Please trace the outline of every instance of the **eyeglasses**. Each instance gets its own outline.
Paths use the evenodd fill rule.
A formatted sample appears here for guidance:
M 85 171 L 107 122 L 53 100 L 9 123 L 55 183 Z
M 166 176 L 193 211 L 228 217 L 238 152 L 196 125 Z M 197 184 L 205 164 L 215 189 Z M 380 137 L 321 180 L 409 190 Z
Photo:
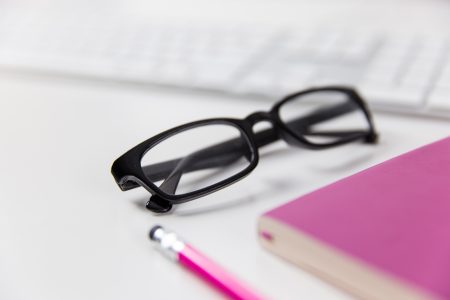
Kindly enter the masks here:
M 267 112 L 255 112 L 242 119 L 220 118 L 202 120 L 185 124 L 163 132 L 139 144 L 121 156 L 113 163 L 111 171 L 120 189 L 124 191 L 142 186 L 152 194 L 146 206 L 150 210 L 157 213 L 169 212 L 173 205 L 193 200 L 221 189 L 243 178 L 255 168 L 259 161 L 258 149 L 281 139 L 290 145 L 304 147 L 311 149 L 323 149 L 344 144 L 358 140 L 368 143 L 376 143 L 377 137 L 370 113 L 364 102 L 355 90 L 342 87 L 325 87 L 306 90 L 289 95 L 278 102 Z M 260 121 L 267 121 L 271 123 L 271 128 L 254 132 L 253 126 Z

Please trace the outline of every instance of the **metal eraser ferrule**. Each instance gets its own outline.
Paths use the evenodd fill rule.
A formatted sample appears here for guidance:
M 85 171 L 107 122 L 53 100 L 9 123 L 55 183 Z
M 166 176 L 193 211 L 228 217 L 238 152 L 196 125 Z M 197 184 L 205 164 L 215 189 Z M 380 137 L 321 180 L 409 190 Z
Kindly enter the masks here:
M 181 251 L 185 248 L 185 243 L 175 232 L 167 231 L 163 228 L 159 226 L 159 227 L 152 230 L 151 239 L 158 245 L 158 249 L 166 256 L 175 261 L 178 261 L 178 256 Z

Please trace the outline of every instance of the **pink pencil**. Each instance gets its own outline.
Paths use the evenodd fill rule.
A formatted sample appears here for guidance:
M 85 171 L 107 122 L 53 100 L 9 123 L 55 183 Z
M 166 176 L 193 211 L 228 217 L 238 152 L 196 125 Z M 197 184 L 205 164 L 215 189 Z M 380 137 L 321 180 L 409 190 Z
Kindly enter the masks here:
M 236 279 L 221 267 L 208 258 L 191 246 L 179 238 L 174 232 L 166 231 L 160 226 L 156 225 L 150 230 L 150 238 L 157 243 L 164 254 L 171 259 L 178 262 L 192 272 L 216 288 L 231 299 L 242 299 L 249 300 L 264 299 L 255 293 Z

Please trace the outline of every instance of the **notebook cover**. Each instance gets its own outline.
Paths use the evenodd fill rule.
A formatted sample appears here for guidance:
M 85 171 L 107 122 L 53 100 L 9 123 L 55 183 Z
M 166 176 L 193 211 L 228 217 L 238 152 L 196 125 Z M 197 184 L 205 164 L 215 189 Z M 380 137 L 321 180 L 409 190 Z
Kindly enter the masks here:
M 264 247 L 360 297 L 370 299 L 450 299 L 450 137 L 389 160 L 306 195 L 266 213 L 260 217 L 258 227 L 260 240 Z

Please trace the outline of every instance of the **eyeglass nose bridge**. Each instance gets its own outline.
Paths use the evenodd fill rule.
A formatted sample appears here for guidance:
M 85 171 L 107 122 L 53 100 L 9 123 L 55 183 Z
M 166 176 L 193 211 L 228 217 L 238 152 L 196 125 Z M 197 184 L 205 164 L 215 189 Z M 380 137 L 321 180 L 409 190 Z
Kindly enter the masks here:
M 259 122 L 264 121 L 268 121 L 272 123 L 273 123 L 273 120 L 271 115 L 267 112 L 260 111 L 251 114 L 246 117 L 245 120 L 252 126 Z

